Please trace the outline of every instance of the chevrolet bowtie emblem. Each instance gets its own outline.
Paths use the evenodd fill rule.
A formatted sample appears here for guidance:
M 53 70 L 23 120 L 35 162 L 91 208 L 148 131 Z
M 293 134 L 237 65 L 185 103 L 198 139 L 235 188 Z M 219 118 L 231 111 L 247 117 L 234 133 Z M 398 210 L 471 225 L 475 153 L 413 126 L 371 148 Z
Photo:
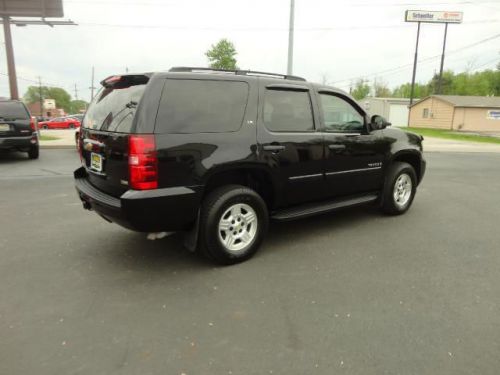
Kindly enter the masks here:
M 88 142 L 84 144 L 84 149 L 87 151 L 91 151 L 93 148 L 93 144 L 89 142 Z

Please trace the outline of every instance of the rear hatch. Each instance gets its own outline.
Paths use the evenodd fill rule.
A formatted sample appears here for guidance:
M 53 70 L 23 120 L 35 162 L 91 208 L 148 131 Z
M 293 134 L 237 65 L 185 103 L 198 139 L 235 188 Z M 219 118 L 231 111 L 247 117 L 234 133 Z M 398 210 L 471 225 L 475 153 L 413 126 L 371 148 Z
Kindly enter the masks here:
M 128 174 L 128 160 L 129 136 L 134 133 L 135 123 L 135 115 L 149 78 L 144 75 L 126 75 L 124 76 L 113 76 L 101 82 L 103 86 L 90 105 L 82 122 L 79 142 L 82 161 L 88 173 L 90 183 L 100 190 L 117 198 L 129 189 Z
M 23 103 L 16 101 L 0 101 L 0 138 L 11 137 L 31 136 L 32 130 L 30 125 L 31 119 L 29 113 Z

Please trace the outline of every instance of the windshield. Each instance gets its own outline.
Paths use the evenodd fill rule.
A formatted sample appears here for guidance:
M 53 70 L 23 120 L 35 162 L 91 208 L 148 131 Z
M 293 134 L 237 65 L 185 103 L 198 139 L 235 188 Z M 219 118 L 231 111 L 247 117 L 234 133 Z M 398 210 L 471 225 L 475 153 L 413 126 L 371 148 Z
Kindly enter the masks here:
M 29 115 L 26 109 L 22 103 L 12 101 L 14 102 L 0 102 L 0 118 L 25 119 L 29 119 Z
M 123 85 L 107 87 L 103 87 L 98 93 L 89 107 L 82 124 L 84 128 L 115 132 L 130 132 L 135 111 L 144 91 L 146 83 L 131 85 Z

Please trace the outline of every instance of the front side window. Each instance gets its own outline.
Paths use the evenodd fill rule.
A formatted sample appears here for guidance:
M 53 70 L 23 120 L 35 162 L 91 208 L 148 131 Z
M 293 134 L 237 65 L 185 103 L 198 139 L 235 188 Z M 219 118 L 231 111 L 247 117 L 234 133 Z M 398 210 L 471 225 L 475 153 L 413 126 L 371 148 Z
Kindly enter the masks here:
M 332 132 L 339 132 L 343 133 L 360 132 L 364 131 L 364 118 L 352 104 L 338 96 L 327 94 L 320 94 L 320 98 L 325 129 L 325 131 Z
M 305 91 L 277 90 L 272 89 L 266 91 L 264 103 L 264 124 L 269 130 L 277 132 L 309 132 L 314 130 L 314 124 L 310 101 L 309 92 Z
M 155 130 L 159 133 L 208 133 L 235 132 L 241 127 L 245 113 L 248 98 L 249 88 L 247 82 L 235 81 L 199 80 L 184 79 L 168 79 L 165 84 L 160 103 Z

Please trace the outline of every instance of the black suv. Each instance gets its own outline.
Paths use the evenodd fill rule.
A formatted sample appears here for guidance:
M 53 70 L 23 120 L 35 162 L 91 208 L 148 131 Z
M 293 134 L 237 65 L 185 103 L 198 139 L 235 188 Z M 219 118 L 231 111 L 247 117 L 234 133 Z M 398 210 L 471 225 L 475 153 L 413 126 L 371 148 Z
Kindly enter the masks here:
M 31 116 L 27 108 L 22 102 L 15 100 L 0 100 L 0 150 L 15 151 L 24 151 L 28 153 L 29 158 L 36 159 L 39 157 L 39 141 L 37 128 L 35 120 Z
M 199 68 L 174 68 L 167 72 L 107 77 L 86 113 L 78 142 L 83 166 L 75 171 L 76 187 L 85 208 L 94 210 L 105 219 L 130 229 L 149 233 L 150 238 L 161 237 L 164 231 L 187 231 L 189 248 L 198 249 L 218 263 L 229 264 L 246 260 L 256 252 L 266 233 L 269 220 L 291 220 L 364 203 L 378 203 L 385 213 L 400 214 L 409 209 L 426 167 L 422 152 L 422 137 L 396 129 L 386 128 L 389 124 L 380 116 L 369 117 L 349 95 L 335 88 L 307 82 L 299 77 L 247 71 L 221 71 Z

